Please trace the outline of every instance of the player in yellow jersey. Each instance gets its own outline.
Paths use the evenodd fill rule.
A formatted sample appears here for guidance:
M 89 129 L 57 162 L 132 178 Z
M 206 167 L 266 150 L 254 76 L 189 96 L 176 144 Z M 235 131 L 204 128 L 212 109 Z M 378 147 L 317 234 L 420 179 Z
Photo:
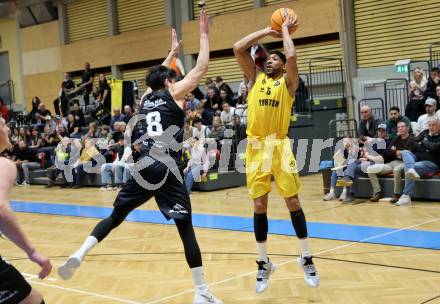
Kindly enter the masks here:
M 268 229 L 267 211 L 268 201 L 268 194 L 271 190 L 271 178 L 273 174 L 279 192 L 284 198 L 288 209 L 290 213 L 293 226 L 301 246 L 301 255 L 298 261 L 304 271 L 304 278 L 306 283 L 315 288 L 319 285 L 319 278 L 308 247 L 306 219 L 298 198 L 300 187 L 299 176 L 287 133 L 289 129 L 291 109 L 293 105 L 295 93 L 298 86 L 298 73 L 296 51 L 289 31 L 297 27 L 298 23 L 295 16 L 288 16 L 283 24 L 281 33 L 273 30 L 269 27 L 250 34 L 234 44 L 234 53 L 243 72 L 249 80 L 248 111 L 246 164 L 247 184 L 250 196 L 254 202 L 254 230 L 257 243 L 258 259 L 258 270 L 256 284 L 256 293 L 267 290 L 269 277 L 275 271 L 275 265 L 267 258 L 266 245 Z M 282 37 L 284 52 L 276 51 L 270 51 L 263 71 L 258 70 L 247 50 L 258 41 L 267 36 Z

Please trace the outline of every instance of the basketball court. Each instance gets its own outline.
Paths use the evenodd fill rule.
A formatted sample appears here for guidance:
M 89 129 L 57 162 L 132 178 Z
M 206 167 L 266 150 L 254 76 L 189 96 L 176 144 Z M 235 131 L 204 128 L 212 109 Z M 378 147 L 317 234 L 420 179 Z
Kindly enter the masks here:
M 270 282 L 270 288 L 263 294 L 255 294 L 255 245 L 252 220 L 252 206 L 245 187 L 235 188 L 206 193 L 196 191 L 191 195 L 197 236 L 203 255 L 206 279 L 212 291 L 227 303 L 440 303 L 440 265 L 439 261 L 440 233 L 440 203 L 420 202 L 408 207 L 397 207 L 384 200 L 377 203 L 359 200 L 352 204 L 322 201 L 322 182 L 319 174 L 302 178 L 303 187 L 300 197 L 307 217 L 310 236 L 310 243 L 321 278 L 321 285 L 316 290 L 306 286 L 303 280 L 303 273 L 296 261 L 300 249 L 292 230 L 288 210 L 275 191 L 269 196 L 269 256 L 278 266 Z M 34 276 L 38 270 L 10 241 L 0 240 L 3 256 L 13 263 L 45 296 L 46 303 L 150 303 L 192 303 L 193 289 L 190 271 L 185 263 L 182 246 L 175 226 L 165 221 L 153 200 L 131 214 L 128 219 L 88 256 L 72 280 L 63 282 L 54 271 L 48 279 L 41 281 Z M 93 187 L 79 190 L 46 189 L 38 185 L 29 188 L 15 187 L 13 191 L 12 204 L 25 231 L 40 250 L 48 255 L 55 266 L 60 265 L 70 253 L 76 250 L 100 218 L 109 214 L 116 192 L 98 191 Z

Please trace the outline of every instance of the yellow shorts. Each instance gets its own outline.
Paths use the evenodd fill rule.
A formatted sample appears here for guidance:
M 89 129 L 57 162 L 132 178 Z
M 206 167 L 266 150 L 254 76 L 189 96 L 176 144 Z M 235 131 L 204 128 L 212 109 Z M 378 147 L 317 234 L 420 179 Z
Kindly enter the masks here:
M 247 185 L 249 196 L 253 199 L 260 197 L 271 191 L 271 176 L 273 175 L 280 195 L 285 198 L 294 196 L 298 194 L 301 188 L 296 162 L 290 146 L 289 138 L 281 139 L 264 140 L 258 139 L 248 139 L 246 154 L 246 167 Z

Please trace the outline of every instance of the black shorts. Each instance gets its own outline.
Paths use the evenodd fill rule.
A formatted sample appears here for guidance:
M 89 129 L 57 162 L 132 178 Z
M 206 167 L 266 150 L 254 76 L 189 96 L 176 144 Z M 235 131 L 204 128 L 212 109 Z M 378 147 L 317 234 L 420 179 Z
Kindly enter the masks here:
M 133 174 L 129 181 L 124 185 L 113 204 L 115 208 L 123 209 L 130 211 L 140 206 L 154 196 L 160 210 L 167 219 L 191 219 L 191 205 L 188 193 L 183 183 L 183 175 L 179 169 L 182 180 L 182 183 L 171 170 L 162 162 L 156 161 L 138 173 L 137 179 Z M 158 189 L 151 189 L 151 187 L 146 187 L 145 182 L 154 186 Z M 140 183 L 138 178 L 141 178 Z
M 0 304 L 15 304 L 19 303 L 25 299 L 31 292 L 32 288 L 31 286 L 20 273 L 20 272 L 11 265 L 7 263 L 0 257 Z

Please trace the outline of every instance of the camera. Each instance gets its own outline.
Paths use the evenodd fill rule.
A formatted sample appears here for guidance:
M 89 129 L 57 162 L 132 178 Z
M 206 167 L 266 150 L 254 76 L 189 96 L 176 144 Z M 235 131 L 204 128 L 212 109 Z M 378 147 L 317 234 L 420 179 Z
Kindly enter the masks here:
M 205 1 L 201 0 L 203 1 L 198 1 L 198 7 L 200 8 L 204 8 L 206 5 Z

